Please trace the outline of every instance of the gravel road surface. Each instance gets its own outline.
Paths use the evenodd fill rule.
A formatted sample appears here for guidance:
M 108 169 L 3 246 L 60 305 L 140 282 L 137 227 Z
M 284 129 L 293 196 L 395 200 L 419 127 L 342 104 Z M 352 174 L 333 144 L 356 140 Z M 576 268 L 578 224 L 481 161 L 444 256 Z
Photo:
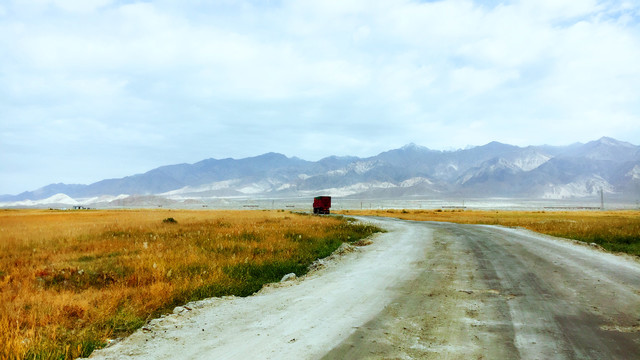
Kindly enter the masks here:
M 189 304 L 172 315 L 156 320 L 123 341 L 93 354 L 92 358 L 115 359 L 135 358 L 150 359 L 523 359 L 640 359 L 640 262 L 629 257 L 612 255 L 591 247 L 522 230 L 487 226 L 413 222 L 390 219 L 368 219 L 390 231 L 374 236 L 372 244 L 327 260 L 317 270 L 302 278 L 270 286 L 252 297 L 211 299 Z

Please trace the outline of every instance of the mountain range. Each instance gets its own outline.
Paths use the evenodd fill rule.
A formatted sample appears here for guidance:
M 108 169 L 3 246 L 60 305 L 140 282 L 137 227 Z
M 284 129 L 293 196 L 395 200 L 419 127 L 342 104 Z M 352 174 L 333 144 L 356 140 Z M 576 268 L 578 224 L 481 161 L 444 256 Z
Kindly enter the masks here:
M 433 198 L 490 198 L 563 199 L 597 197 L 600 192 L 623 199 L 636 200 L 640 195 L 640 146 L 605 137 L 598 140 L 564 146 L 533 146 L 521 147 L 495 142 L 458 151 L 439 151 L 412 144 L 367 158 L 331 156 L 317 161 L 308 161 L 275 153 L 240 159 L 208 159 L 195 163 L 163 166 L 144 173 L 116 179 L 107 179 L 88 185 L 70 184 L 52 184 L 39 189 L 18 194 L 0 196 L 0 206 L 30 206 L 46 203 L 90 204 L 122 201 L 131 196 L 150 196 L 178 201 L 209 198 L 279 198 L 311 196 L 319 194 L 358 199 Z

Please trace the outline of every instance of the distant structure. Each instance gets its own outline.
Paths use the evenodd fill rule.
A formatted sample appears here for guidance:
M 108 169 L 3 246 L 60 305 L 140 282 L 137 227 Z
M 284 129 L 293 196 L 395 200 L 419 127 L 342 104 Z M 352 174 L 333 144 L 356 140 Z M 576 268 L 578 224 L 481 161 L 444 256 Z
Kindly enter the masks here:
M 329 196 L 318 196 L 314 198 L 313 207 L 313 213 L 316 214 L 330 214 L 331 201 L 331 197 Z

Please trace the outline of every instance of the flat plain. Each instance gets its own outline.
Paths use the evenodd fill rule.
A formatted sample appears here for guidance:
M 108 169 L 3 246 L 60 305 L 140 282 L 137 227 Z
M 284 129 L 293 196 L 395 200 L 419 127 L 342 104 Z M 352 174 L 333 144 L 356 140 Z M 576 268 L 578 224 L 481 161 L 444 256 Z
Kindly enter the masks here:
M 228 295 L 247 296 L 257 291 L 266 283 L 278 281 L 286 273 L 305 274 L 313 260 L 327 256 L 344 242 L 355 242 L 380 230 L 374 226 L 356 223 L 342 216 L 314 216 L 282 211 L 199 211 L 158 209 L 154 210 L 63 211 L 55 210 L 3 210 L 0 214 L 0 352 L 1 359 L 27 358 L 58 359 L 87 356 L 110 341 L 130 334 L 151 320 L 169 312 L 175 307 L 197 300 Z M 372 215 L 412 220 L 497 225 L 526 228 L 541 233 L 593 243 L 614 252 L 625 252 L 636 258 L 640 255 L 640 211 L 484 211 L 434 209 L 430 210 L 412 210 L 342 211 L 346 215 Z M 636 329 L 633 324 L 626 327 Z
M 354 223 L 343 217 L 320 217 L 281 211 L 96 210 L 67 211 L 51 210 L 5 210 L 0 212 L 0 353 L 2 359 L 26 358 L 59 359 L 87 356 L 113 339 L 129 334 L 153 318 L 169 312 L 176 306 L 204 298 L 229 295 L 246 296 L 258 291 L 265 283 L 277 281 L 286 273 L 304 274 L 315 259 L 326 257 L 345 241 L 354 242 L 379 230 L 372 226 Z

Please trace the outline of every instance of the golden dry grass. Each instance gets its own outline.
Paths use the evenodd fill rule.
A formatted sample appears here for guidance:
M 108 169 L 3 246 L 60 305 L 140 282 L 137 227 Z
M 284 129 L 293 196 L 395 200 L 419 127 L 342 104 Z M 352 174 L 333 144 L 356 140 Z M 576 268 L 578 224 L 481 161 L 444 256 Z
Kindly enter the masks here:
M 568 238 L 598 244 L 610 251 L 619 252 L 640 256 L 640 211 L 512 211 L 450 210 L 435 209 L 435 210 L 347 210 L 341 213 L 349 215 L 364 215 L 394 217 L 408 220 L 427 221 L 439 221 L 472 224 L 482 224 L 499 225 L 513 227 L 523 227 L 530 230 L 554 236 Z
M 170 210 L 82 211 L 8 210 L 0 212 L 0 358 L 72 358 L 89 355 L 94 349 L 103 346 L 106 339 L 125 335 L 142 326 L 145 321 L 186 302 L 207 297 L 232 294 L 244 296 L 257 291 L 263 283 L 276 280 L 287 272 L 303 273 L 314 259 L 328 255 L 344 241 L 358 240 L 378 230 L 373 227 L 353 224 L 340 217 L 307 216 L 275 211 L 188 211 Z M 177 223 L 162 221 L 172 217 Z

